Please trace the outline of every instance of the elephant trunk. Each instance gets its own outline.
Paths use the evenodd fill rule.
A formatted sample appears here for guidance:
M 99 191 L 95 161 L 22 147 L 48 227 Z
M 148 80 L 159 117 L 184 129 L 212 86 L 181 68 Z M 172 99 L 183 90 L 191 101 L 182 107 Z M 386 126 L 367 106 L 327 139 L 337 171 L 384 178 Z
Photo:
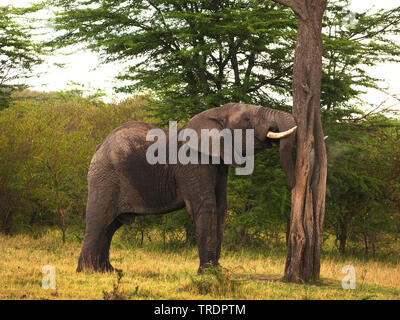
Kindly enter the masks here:
M 296 135 L 295 131 L 296 123 L 292 115 L 288 113 L 280 111 L 276 111 L 275 116 L 275 121 L 278 128 L 280 132 L 292 132 L 279 140 L 280 144 L 280 159 L 281 165 L 285 172 L 289 187 L 292 189 L 296 185 L 295 172 L 295 168 L 292 156 L 292 150 L 294 145 L 296 141 Z

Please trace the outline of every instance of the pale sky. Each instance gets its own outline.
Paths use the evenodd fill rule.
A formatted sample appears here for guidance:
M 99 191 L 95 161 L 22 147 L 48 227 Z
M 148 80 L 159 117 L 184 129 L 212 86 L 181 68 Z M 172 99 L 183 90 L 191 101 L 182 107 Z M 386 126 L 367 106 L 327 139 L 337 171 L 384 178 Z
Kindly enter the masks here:
M 113 93 L 113 88 L 116 84 L 115 76 L 122 70 L 122 66 L 117 64 L 101 65 L 98 56 L 94 53 L 80 50 L 68 56 L 57 54 L 51 57 L 46 57 L 46 63 L 37 69 L 42 74 L 29 80 L 28 83 L 33 90 L 44 91 L 53 91 L 65 89 L 71 81 L 85 84 L 86 88 L 100 89 L 108 94 L 107 102 L 113 99 L 121 99 L 124 95 L 117 95 Z M 400 64 L 390 64 L 388 63 L 379 65 L 371 70 L 376 77 L 386 79 L 387 84 L 390 88 L 389 92 L 392 94 L 400 95 Z M 375 6 L 376 9 L 389 9 L 398 5 L 398 0 L 353 0 L 350 10 L 354 12 L 360 12 Z M 380 103 L 388 97 L 371 90 L 365 98 L 373 104 Z M 30 2 L 35 1 L 21 0 L 0 0 L 0 5 L 4 5 L 11 4 L 15 6 L 24 6 Z M 61 69 L 54 65 L 57 63 L 65 63 L 66 67 Z M 399 101 L 389 99 L 385 105 L 391 105 Z

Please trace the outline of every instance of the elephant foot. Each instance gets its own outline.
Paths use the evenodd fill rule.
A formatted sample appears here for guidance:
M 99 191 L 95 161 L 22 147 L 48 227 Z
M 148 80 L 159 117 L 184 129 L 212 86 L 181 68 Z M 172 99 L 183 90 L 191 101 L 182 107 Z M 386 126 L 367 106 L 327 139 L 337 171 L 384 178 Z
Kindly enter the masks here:
M 77 272 L 81 272 L 87 270 L 103 273 L 112 272 L 116 271 L 115 270 L 114 268 L 108 260 L 105 260 L 101 258 L 89 257 L 82 257 L 82 255 L 79 259 L 78 264 L 76 271 Z
M 112 273 L 116 270 L 114 268 L 109 261 L 107 261 L 105 262 L 100 264 L 100 266 L 98 272 L 105 273 Z

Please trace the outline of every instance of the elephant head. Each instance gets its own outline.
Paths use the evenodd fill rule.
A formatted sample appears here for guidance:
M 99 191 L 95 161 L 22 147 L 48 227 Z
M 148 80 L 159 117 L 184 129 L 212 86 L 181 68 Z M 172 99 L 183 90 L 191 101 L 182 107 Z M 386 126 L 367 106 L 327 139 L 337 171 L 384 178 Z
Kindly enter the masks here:
M 239 129 L 243 130 L 250 129 L 254 129 L 254 154 L 266 148 L 271 148 L 274 142 L 280 144 L 280 162 L 286 174 L 289 187 L 293 188 L 295 184 L 295 179 L 294 166 L 291 152 L 295 142 L 296 138 L 295 132 L 296 128 L 296 122 L 291 114 L 281 111 L 260 106 L 246 104 L 230 103 L 220 107 L 207 110 L 193 117 L 183 128 L 187 128 L 194 129 L 200 138 L 202 128 L 210 130 L 215 129 L 219 131 L 226 129 L 230 130 Z M 225 158 L 223 154 L 214 154 L 209 141 L 209 155 Z M 200 147 L 201 141 L 195 146 L 190 146 L 200 151 Z M 219 150 L 224 150 L 223 145 L 225 141 L 221 141 Z

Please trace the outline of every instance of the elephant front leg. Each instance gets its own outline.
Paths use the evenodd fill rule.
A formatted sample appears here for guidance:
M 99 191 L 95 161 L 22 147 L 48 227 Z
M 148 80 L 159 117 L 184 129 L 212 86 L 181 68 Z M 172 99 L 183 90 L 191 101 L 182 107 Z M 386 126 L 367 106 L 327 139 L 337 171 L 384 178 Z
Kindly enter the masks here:
M 217 228 L 217 215 L 215 205 L 203 206 L 196 214 L 194 211 L 196 234 L 200 261 L 200 265 L 198 271 L 201 274 L 205 268 L 209 267 L 218 266 L 218 256 L 217 249 L 218 245 Z

